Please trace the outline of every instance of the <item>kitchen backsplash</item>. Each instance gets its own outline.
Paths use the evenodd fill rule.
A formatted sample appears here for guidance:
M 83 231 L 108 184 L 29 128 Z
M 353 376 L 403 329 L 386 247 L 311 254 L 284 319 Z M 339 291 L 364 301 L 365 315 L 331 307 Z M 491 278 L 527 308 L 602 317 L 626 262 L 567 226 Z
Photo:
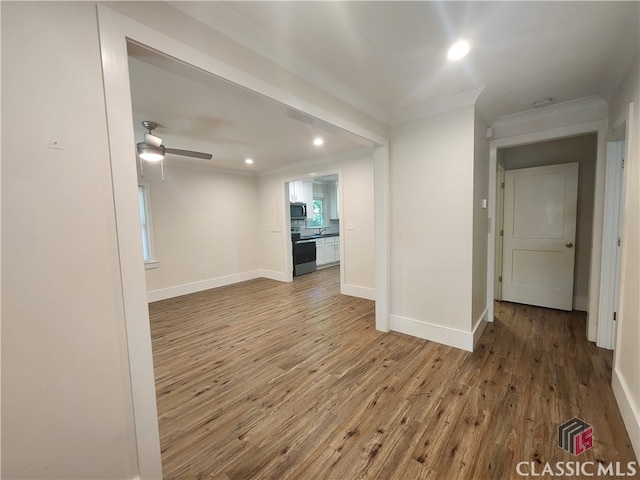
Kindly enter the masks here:
M 306 228 L 306 220 L 291 220 L 291 229 L 292 233 L 300 233 L 302 237 L 306 236 L 313 235 L 318 233 L 318 227 L 310 228 Z M 323 234 L 339 234 L 339 219 L 331 219 L 329 226 L 323 227 L 319 227 L 324 230 Z

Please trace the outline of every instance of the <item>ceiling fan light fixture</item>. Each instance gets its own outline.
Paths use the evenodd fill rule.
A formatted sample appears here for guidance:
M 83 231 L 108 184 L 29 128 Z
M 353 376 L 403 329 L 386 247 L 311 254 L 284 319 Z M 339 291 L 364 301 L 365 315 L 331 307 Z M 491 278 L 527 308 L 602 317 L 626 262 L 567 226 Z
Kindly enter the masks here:
M 137 144 L 137 149 L 139 157 L 146 161 L 155 162 L 163 160 L 165 155 L 165 148 L 161 145 L 157 147 L 142 142 Z

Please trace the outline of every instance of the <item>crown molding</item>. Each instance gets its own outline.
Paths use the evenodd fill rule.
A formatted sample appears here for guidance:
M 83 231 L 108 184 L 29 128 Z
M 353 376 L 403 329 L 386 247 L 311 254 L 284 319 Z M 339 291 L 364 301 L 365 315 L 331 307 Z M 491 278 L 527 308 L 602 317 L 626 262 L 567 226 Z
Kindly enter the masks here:
M 397 112 L 391 118 L 390 124 L 397 124 L 433 115 L 468 105 L 474 105 L 477 101 L 480 95 L 484 90 L 484 86 L 480 88 L 443 98 L 414 107 Z
M 608 105 L 606 101 L 597 96 L 590 96 L 564 102 L 543 107 L 498 117 L 492 126 L 498 128 L 504 125 L 529 122 L 550 117 L 588 110 L 600 110 L 606 115 L 608 111 Z

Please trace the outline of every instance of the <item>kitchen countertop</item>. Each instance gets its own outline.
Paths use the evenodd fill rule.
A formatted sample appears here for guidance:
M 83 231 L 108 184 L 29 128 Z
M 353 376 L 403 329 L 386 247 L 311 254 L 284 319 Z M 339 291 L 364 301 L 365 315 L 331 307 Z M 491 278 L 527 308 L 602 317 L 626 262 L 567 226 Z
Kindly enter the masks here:
M 317 235 L 318 234 L 308 236 L 304 236 L 300 237 L 300 240 L 306 240 L 323 238 L 340 236 L 339 235 L 339 233 L 331 233 L 327 234 L 323 234 Z
M 327 234 L 323 234 L 317 235 L 319 234 L 305 236 L 295 239 L 291 238 L 293 242 L 299 242 L 303 241 L 314 240 L 324 238 L 339 237 L 339 233 L 331 233 Z

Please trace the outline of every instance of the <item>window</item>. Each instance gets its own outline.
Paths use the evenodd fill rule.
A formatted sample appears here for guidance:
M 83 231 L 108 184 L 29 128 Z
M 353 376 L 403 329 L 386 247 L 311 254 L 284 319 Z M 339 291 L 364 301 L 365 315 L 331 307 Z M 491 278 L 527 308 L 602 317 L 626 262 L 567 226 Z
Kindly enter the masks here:
M 157 262 L 154 258 L 151 223 L 149 204 L 148 185 L 138 185 L 138 194 L 139 210 L 141 230 L 141 236 L 144 262 L 146 268 L 154 268 L 158 266 Z
M 324 227 L 324 203 L 323 199 L 314 199 L 312 203 L 312 216 L 309 222 L 309 227 Z

